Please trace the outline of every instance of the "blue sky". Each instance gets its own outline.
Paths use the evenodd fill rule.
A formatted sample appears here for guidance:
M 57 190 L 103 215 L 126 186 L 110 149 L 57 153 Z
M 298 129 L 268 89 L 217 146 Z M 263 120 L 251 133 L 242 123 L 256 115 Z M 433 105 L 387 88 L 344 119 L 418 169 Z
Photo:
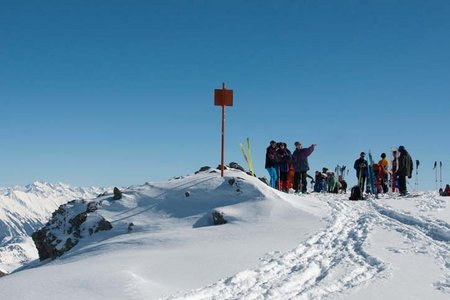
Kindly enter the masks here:
M 225 82 L 234 92 L 234 106 L 226 110 L 226 160 L 245 164 L 238 144 L 251 137 L 256 174 L 267 176 L 264 166 L 265 149 L 271 139 L 287 142 L 292 150 L 294 141 L 299 140 L 305 145 L 315 143 L 319 145 L 310 158 L 311 171 L 340 164 L 351 166 L 361 151 L 373 150 L 374 158 L 396 146 L 404 145 L 415 159 L 420 159 L 420 189 L 433 189 L 435 185 L 433 166 L 435 160 L 443 162 L 444 183 L 450 181 L 450 142 L 448 138 L 450 107 L 450 1 L 92 1 L 0 1 L 0 186 L 29 183 L 35 180 L 60 181 L 76 185 L 128 185 L 161 180 L 192 173 L 203 165 L 216 166 L 220 161 L 220 108 L 213 105 L 213 90 Z M 357 180 L 352 171 L 348 181 L 351 186 Z M 413 178 L 409 190 L 415 188 Z

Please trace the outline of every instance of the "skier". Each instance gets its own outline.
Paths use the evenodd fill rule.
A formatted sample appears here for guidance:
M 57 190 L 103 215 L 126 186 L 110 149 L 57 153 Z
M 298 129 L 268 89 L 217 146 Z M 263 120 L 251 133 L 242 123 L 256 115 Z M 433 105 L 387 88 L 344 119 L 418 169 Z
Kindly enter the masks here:
M 368 164 L 366 159 L 365 161 L 365 152 L 361 152 L 360 154 L 360 158 L 356 160 L 354 164 L 354 168 L 356 171 L 356 176 L 358 179 L 358 185 L 360 186 L 361 192 L 364 191 L 364 186 L 366 181 L 367 173 L 367 168 Z
M 413 162 L 411 157 L 407 151 L 404 146 L 400 146 L 398 150 L 400 154 L 399 158 L 398 159 L 398 168 L 396 173 L 399 179 L 399 188 L 400 196 L 405 196 L 407 193 L 406 181 L 406 177 L 411 178 L 412 176 L 413 166 Z
M 283 191 L 288 192 L 287 184 L 288 176 L 289 166 L 291 162 L 291 152 L 287 149 L 286 144 L 287 143 L 279 143 L 279 148 L 276 153 L 276 157 L 277 167 L 279 171 L 279 177 L 280 184 L 279 189 Z
M 270 178 L 270 185 L 272 188 L 276 188 L 276 184 L 278 177 L 276 167 L 276 160 L 277 144 L 276 142 L 272 140 L 266 150 L 266 158 L 265 167 L 269 174 Z
M 388 171 L 389 162 L 386 158 L 386 154 L 382 152 L 381 156 L 381 160 L 378 162 L 379 168 L 381 172 L 380 176 L 382 179 L 381 186 L 382 184 L 383 193 L 387 193 L 388 191 L 388 187 L 387 182 L 388 184 L 388 179 L 389 169 Z
M 309 170 L 308 157 L 315 149 L 316 143 L 307 148 L 302 148 L 302 144 L 297 140 L 294 144 L 296 148 L 292 155 L 292 161 L 294 168 L 295 172 L 294 177 L 294 184 L 293 188 L 297 194 L 299 191 L 299 185 L 301 180 L 301 192 L 306 194 L 307 190 L 307 171 Z

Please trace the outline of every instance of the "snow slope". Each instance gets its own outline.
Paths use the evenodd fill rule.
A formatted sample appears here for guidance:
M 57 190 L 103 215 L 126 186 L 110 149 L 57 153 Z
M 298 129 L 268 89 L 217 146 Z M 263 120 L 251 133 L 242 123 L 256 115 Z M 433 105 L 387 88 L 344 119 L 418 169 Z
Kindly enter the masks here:
M 0 292 L 7 299 L 84 299 L 266 299 L 381 299 L 388 298 L 409 299 L 448 299 L 450 295 L 450 212 L 446 199 L 433 193 L 421 193 L 408 198 L 389 197 L 365 201 L 348 201 L 348 195 L 314 194 L 300 196 L 281 193 L 266 186 L 257 179 L 235 170 L 227 170 L 224 179 L 214 170 L 159 183 L 150 183 L 125 189 L 123 200 L 105 202 L 97 212 L 113 223 L 113 230 L 106 232 L 100 232 L 83 240 L 70 251 L 54 261 L 35 262 L 19 271 L 0 279 Z M 212 210 L 221 211 L 229 223 L 212 227 Z M 134 224 L 132 232 L 126 233 L 129 222 Z
M 9 272 L 19 267 L 24 263 L 39 257 L 30 236 L 33 232 L 43 226 L 53 211 L 60 205 L 72 199 L 89 198 L 96 197 L 99 193 L 103 193 L 106 189 L 93 187 L 87 188 L 72 187 L 68 185 L 60 183 L 53 184 L 42 182 L 35 182 L 26 186 L 17 186 L 10 188 L 0 188 L 0 271 Z

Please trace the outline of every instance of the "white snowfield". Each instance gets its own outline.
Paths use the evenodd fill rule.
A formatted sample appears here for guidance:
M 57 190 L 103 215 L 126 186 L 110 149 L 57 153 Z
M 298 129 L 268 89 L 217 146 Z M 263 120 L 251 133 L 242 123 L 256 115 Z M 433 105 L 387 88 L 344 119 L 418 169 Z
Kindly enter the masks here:
M 386 195 L 366 201 L 348 201 L 349 195 L 325 194 L 294 195 L 281 193 L 268 187 L 257 179 L 236 170 L 226 170 L 224 179 L 214 170 L 158 183 L 150 183 L 125 189 L 123 199 L 116 201 L 107 200 L 97 212 L 113 223 L 112 231 L 97 233 L 83 240 L 73 249 L 54 261 L 34 262 L 7 276 L 0 279 L 0 294 L 2 299 L 393 299 L 450 299 L 450 212 L 446 198 L 431 192 L 418 193 L 405 198 Z M 222 212 L 228 224 L 211 226 L 213 210 Z M 128 224 L 134 223 L 132 231 L 128 233 Z
M 38 258 L 38 253 L 30 236 L 36 230 L 43 226 L 49 218 L 52 212 L 56 210 L 60 205 L 74 199 L 90 199 L 105 191 L 105 189 L 92 187 L 86 188 L 74 187 L 61 183 L 54 184 L 37 181 L 27 186 L 17 186 L 10 188 L 0 188 L 0 271 L 8 273 L 25 263 Z

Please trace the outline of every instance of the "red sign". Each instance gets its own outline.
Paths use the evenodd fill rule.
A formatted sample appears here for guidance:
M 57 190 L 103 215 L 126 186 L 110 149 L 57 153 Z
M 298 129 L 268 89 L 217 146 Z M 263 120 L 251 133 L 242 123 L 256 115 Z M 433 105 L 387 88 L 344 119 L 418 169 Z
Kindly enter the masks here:
M 215 89 L 214 105 L 219 106 L 233 106 L 233 90 L 219 89 Z

